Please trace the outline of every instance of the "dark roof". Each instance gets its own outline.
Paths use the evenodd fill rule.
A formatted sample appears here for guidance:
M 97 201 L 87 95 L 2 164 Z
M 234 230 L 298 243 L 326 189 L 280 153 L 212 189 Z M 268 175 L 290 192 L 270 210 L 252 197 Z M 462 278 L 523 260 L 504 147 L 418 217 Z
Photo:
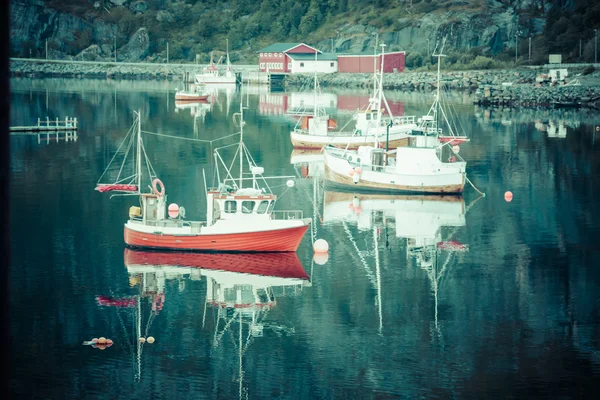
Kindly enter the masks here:
M 275 43 L 257 51 L 258 52 L 284 52 L 292 49 L 301 45 L 304 45 L 308 47 L 315 48 L 304 43 Z M 316 49 L 315 50 L 320 53 L 320 51 Z
M 315 55 L 313 54 L 304 54 L 290 53 L 286 53 L 288 57 L 292 58 L 294 60 L 305 60 L 310 61 L 315 59 Z M 317 60 L 328 61 L 336 61 L 337 59 L 337 54 L 329 53 L 323 53 L 317 55 Z
M 262 49 L 258 50 L 258 52 L 283 52 L 290 49 L 298 46 L 302 44 L 303 43 L 274 43 Z

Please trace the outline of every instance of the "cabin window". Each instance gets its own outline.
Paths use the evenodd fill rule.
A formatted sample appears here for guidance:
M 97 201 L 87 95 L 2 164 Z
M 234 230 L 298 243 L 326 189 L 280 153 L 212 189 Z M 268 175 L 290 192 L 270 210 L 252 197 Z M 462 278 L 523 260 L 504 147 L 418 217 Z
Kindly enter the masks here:
M 300 63 L 300 67 L 304 67 L 304 63 Z
M 271 201 L 268 208 L 268 213 L 271 213 L 272 212 L 274 207 L 275 201 Z
M 330 67 L 334 67 L 334 63 L 332 61 L 330 64 Z
M 257 213 L 260 214 L 264 214 L 268 208 L 269 202 L 270 201 L 264 200 L 262 201 L 261 201 L 257 209 Z
M 229 201 L 225 201 L 225 210 L 224 208 L 225 213 L 236 213 L 237 211 L 237 202 L 232 200 L 227 200 Z
M 371 113 L 366 113 L 366 120 L 371 120 Z
M 242 212 L 245 214 L 251 214 L 254 210 L 255 205 L 255 201 L 242 201 Z

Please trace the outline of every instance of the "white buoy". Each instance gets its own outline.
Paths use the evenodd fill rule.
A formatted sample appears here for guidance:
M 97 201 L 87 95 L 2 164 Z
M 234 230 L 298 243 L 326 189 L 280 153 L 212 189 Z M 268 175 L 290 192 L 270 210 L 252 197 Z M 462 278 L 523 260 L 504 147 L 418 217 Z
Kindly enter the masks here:
M 453 152 L 457 154 L 459 153 L 460 149 L 461 148 L 457 145 L 454 145 L 452 148 Z
M 352 176 L 354 184 L 357 184 L 360 180 L 360 175 L 357 173 L 356 173 Z
M 319 265 L 323 265 L 326 264 L 329 258 L 329 257 L 328 253 L 315 253 L 313 257 L 313 261 L 317 264 Z
M 287 181 L 286 184 L 289 188 L 290 186 L 290 188 L 295 186 L 295 184 L 294 180 L 291 180 L 291 179 Z
M 313 245 L 313 249 L 315 253 L 327 253 L 329 248 L 328 242 L 323 239 L 319 239 L 315 241 Z

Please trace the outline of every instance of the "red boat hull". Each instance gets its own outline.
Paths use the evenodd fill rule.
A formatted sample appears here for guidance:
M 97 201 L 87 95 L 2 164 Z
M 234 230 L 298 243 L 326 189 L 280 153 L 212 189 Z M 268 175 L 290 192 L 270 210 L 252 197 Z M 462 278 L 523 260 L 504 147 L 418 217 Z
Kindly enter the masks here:
M 124 260 L 126 266 L 141 265 L 170 265 L 233 272 L 273 277 L 303 279 L 309 279 L 296 253 L 240 253 L 208 253 L 148 252 L 125 249 Z
M 309 226 L 308 224 L 303 226 L 283 229 L 246 233 L 203 235 L 177 235 L 146 233 L 133 230 L 125 226 L 124 231 L 125 243 L 131 247 L 155 249 L 199 251 L 225 251 L 248 252 L 295 252 Z

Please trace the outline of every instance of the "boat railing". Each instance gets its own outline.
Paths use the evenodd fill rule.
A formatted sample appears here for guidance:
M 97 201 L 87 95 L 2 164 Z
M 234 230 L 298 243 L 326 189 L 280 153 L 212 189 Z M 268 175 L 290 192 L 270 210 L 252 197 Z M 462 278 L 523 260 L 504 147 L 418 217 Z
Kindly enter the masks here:
M 272 212 L 272 217 L 273 219 L 294 220 L 299 219 L 303 219 L 303 212 L 300 210 L 278 210 Z
M 401 117 L 395 117 L 392 119 L 393 125 L 414 124 L 415 124 L 415 116 L 403 116 Z M 389 124 L 390 118 L 386 118 L 385 120 L 382 120 L 382 125 L 385 125 Z
M 145 223 L 141 217 L 135 217 L 130 219 L 136 222 L 141 223 L 149 226 L 162 227 L 182 227 L 187 226 L 193 228 L 199 228 L 206 225 L 206 223 L 201 221 L 186 221 L 178 219 L 153 220 L 146 220 Z

